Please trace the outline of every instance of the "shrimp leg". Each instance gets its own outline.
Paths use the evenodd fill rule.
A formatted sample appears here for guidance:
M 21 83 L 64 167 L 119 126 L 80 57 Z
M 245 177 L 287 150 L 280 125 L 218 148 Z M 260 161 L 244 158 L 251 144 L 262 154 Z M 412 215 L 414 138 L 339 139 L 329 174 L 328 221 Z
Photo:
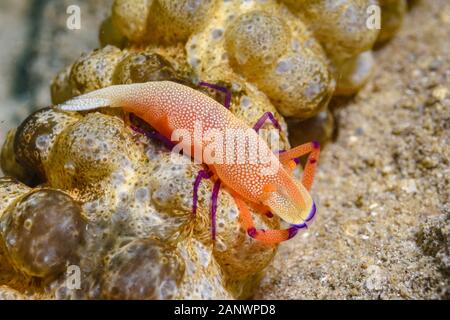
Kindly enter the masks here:
M 214 241 L 216 238 L 216 219 L 217 205 L 218 195 L 220 188 L 221 182 L 218 178 L 214 184 L 211 199 L 211 228 L 212 240 Z
M 292 160 L 301 156 L 309 153 L 309 155 L 305 166 L 303 175 L 302 179 L 302 183 L 308 191 L 310 190 L 313 182 L 318 159 L 320 152 L 320 144 L 314 140 L 313 142 L 307 143 L 301 145 L 286 151 L 280 153 L 279 158 L 280 162 L 284 164 L 288 164 L 292 168 L 293 164 Z
M 274 116 L 272 112 L 268 111 L 263 114 L 255 124 L 253 127 L 253 128 L 257 133 L 259 130 L 268 118 L 271 121 L 275 128 L 279 130 L 280 131 L 282 130 L 280 125 L 279 123 Z
M 211 84 L 203 81 L 198 83 L 200 84 L 198 85 L 206 87 L 225 93 L 225 97 L 224 106 L 228 109 L 230 109 L 231 105 L 231 101 L 232 95 L 230 91 L 225 87 L 220 86 L 215 84 Z
M 253 220 L 250 212 L 244 200 L 242 200 L 240 196 L 235 193 L 233 195 L 234 199 L 239 211 L 240 215 L 240 222 L 242 226 L 249 236 L 259 241 L 268 245 L 275 245 L 283 241 L 288 240 L 292 238 L 297 234 L 299 230 L 303 228 L 307 228 L 307 222 L 311 221 L 315 214 L 316 210 L 315 204 L 314 203 L 312 209 L 307 219 L 306 219 L 304 223 L 297 225 L 291 225 L 288 229 L 280 230 L 258 230 L 255 228 Z
M 211 178 L 212 174 L 210 171 L 204 170 L 200 170 L 193 184 L 193 202 L 192 211 L 193 215 L 196 215 L 197 211 L 198 195 L 198 189 L 200 184 L 203 179 L 207 179 Z
M 212 240 L 215 240 L 216 236 L 216 219 L 217 205 L 219 190 L 220 192 L 221 181 L 217 178 L 214 184 L 212 193 L 211 198 L 211 228 Z M 213 177 L 213 172 L 205 170 L 200 170 L 193 184 L 193 202 L 192 211 L 195 216 L 197 212 L 198 198 L 198 191 L 200 183 L 204 179 L 208 179 Z

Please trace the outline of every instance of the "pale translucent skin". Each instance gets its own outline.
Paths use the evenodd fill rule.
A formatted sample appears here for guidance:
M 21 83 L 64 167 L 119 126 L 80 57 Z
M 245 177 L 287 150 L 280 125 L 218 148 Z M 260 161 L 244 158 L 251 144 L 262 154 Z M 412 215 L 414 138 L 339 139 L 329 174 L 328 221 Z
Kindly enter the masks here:
M 264 159 L 250 159 L 248 149 L 238 144 L 234 144 L 236 155 L 243 155 L 244 161 L 236 161 L 221 163 L 206 163 L 222 182 L 237 195 L 250 202 L 267 206 L 272 212 L 290 224 L 300 224 L 307 218 L 312 206 L 312 199 L 305 187 L 296 181 L 279 160 L 271 151 L 267 144 L 258 134 L 216 101 L 200 92 L 186 86 L 168 81 L 156 81 L 145 83 L 111 86 L 82 95 L 57 106 L 60 110 L 73 111 L 89 110 L 101 107 L 122 107 L 125 111 L 134 113 L 148 123 L 167 138 L 171 138 L 175 130 L 185 130 L 193 138 L 192 145 L 197 148 L 203 145 L 203 139 L 198 139 L 199 134 L 195 134 L 196 123 L 201 122 L 203 134 L 212 128 L 224 134 L 227 129 L 240 129 L 233 131 L 239 141 L 249 141 L 249 145 L 258 144 L 259 152 L 269 156 Z M 191 150 L 190 155 L 194 155 L 190 143 L 181 141 L 185 151 Z M 216 143 L 222 143 L 225 159 L 227 155 L 226 138 Z

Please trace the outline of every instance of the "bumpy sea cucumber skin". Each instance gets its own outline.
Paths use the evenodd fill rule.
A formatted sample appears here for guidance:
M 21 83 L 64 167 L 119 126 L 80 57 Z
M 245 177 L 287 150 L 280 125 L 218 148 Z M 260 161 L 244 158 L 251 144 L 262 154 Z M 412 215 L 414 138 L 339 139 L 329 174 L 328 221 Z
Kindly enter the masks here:
M 0 286 L 0 300 L 27 300 L 27 297 L 18 291 L 11 288 L 7 286 Z
M 126 0 L 117 0 L 113 2 L 111 22 L 118 31 L 129 39 L 136 42 L 144 40 L 146 35 L 147 24 L 149 11 L 153 1 L 151 0 L 136 0 L 132 1 Z
M 32 189 L 12 178 L 6 177 L 2 177 L 0 180 L 0 201 L 1 199 L 0 206 L 0 219 L 4 214 L 5 210 L 15 201 L 22 195 L 31 190 Z
M 208 181 L 200 186 L 198 215 L 194 218 L 191 214 L 192 182 L 200 167 L 187 161 L 174 165 L 171 160 L 171 155 L 160 145 L 142 138 L 137 141 L 132 131 L 117 117 L 94 112 L 82 117 L 74 115 L 74 122 L 64 122 L 64 127 L 56 139 L 49 139 L 48 144 L 36 161 L 43 159 L 43 163 L 35 163 L 36 167 L 42 168 L 44 177 L 52 188 L 62 189 L 82 203 L 83 215 L 87 220 L 89 233 L 85 237 L 85 244 L 80 250 L 80 263 L 82 270 L 91 270 L 85 274 L 88 283 L 95 283 L 94 279 L 101 277 L 110 278 L 108 274 L 103 275 L 102 258 L 120 252 L 124 239 L 139 239 L 151 237 L 172 245 L 172 252 L 186 264 L 184 275 L 177 283 L 174 297 L 213 298 L 231 298 L 231 291 L 237 296 L 250 294 L 241 288 L 250 286 L 246 284 L 270 262 L 275 252 L 275 248 L 264 246 L 248 238 L 239 225 L 236 206 L 227 191 L 220 190 L 217 217 L 217 242 L 212 246 L 209 225 L 209 195 L 213 185 Z M 64 275 L 55 270 L 55 295 L 59 298 L 85 298 L 95 294 L 99 289 L 88 287 L 78 292 L 69 292 L 62 287 Z M 26 132 L 32 140 L 34 132 L 41 132 L 39 125 L 53 113 L 53 119 L 65 114 L 54 110 L 44 110 L 29 118 L 20 134 Z M 257 223 L 261 228 L 277 228 L 277 219 L 264 218 Z M 25 196 L 34 190 L 20 184 L 13 189 L 24 191 L 20 195 Z M 16 212 L 15 205 L 5 205 L 1 212 Z M 100 294 L 111 298 L 108 287 Z M 108 286 L 118 280 L 111 279 L 104 282 Z M 7 199 L 15 199 L 11 193 L 5 193 Z M 156 264 L 154 269 L 157 274 L 161 265 Z M 169 290 L 174 283 L 169 281 L 167 285 Z M 5 253 L 9 259 L 17 259 Z M 8 179 L 8 188 L 13 187 Z M 155 297 L 152 292 L 147 298 Z M 205 254 L 210 258 L 204 261 Z M 156 295 L 159 299 L 165 295 Z M 126 295 L 122 297 L 136 297 Z
M 329 72 L 326 59 L 323 53 L 314 48 L 314 44 L 306 44 L 308 38 L 313 41 L 306 31 L 306 27 L 302 26 L 300 21 L 288 22 L 278 16 L 262 11 L 255 10 L 242 14 L 226 27 L 225 36 L 225 45 L 233 70 L 242 73 L 249 81 L 253 82 L 270 97 L 281 113 L 285 116 L 307 118 L 314 114 L 322 107 L 326 106 L 334 88 L 333 81 Z M 299 33 L 295 28 L 305 32 Z M 267 38 L 262 44 L 261 39 Z M 295 34 L 300 34 L 296 38 Z
M 6 176 L 16 177 L 22 181 L 30 182 L 32 174 L 29 172 L 22 166 L 18 163 L 15 155 L 14 146 L 14 140 L 16 129 L 11 129 L 7 134 L 1 150 L 0 157 L 0 167 L 2 168 L 3 172 Z
M 370 51 L 375 43 L 379 34 L 379 30 L 375 28 L 368 28 L 367 23 L 371 6 L 378 6 L 377 0 L 348 0 L 339 2 L 324 0 L 302 1 L 284 0 L 285 3 L 304 20 L 307 25 L 313 30 L 314 36 L 324 48 L 331 62 L 331 70 L 337 82 L 336 94 L 343 95 L 350 95 L 358 91 L 367 81 L 373 69 L 373 64 L 368 61 L 366 56 L 370 55 Z M 360 55 L 367 51 L 366 55 L 362 56 Z M 362 67 L 357 64 L 365 63 Z M 365 59 L 363 63 L 361 59 Z
M 379 4 L 376 0 L 347 0 L 338 2 L 326 0 L 304 0 L 300 1 L 290 0 L 284 0 L 284 2 L 300 15 L 311 27 L 316 37 L 325 49 L 332 61 L 339 62 L 355 56 L 360 53 L 371 49 L 379 34 L 379 30 L 374 28 L 372 29 L 367 27 L 367 21 L 369 16 L 368 11 L 368 7 Z
M 289 117 L 306 118 L 313 116 L 326 107 L 341 79 L 347 82 L 339 94 L 350 94 L 356 92 L 367 81 L 368 76 L 356 78 L 361 71 L 347 66 L 362 53 L 371 50 L 379 34 L 379 30 L 367 27 L 370 7 L 378 5 L 377 0 L 350 0 L 335 2 L 326 0 L 304 1 L 244 1 L 240 0 L 222 1 L 200 1 L 196 2 L 155 0 L 151 1 L 139 0 L 135 7 L 143 7 L 142 11 L 131 9 L 132 1 L 123 0 L 114 2 L 111 29 L 115 28 L 133 44 L 166 45 L 185 44 L 187 60 L 199 77 L 210 82 L 225 80 L 234 73 L 253 83 L 268 96 L 282 114 Z M 394 1 L 380 2 L 385 9 L 384 22 L 394 27 L 396 21 L 401 21 L 402 4 Z M 116 34 L 110 43 L 118 43 Z M 390 27 L 386 26 L 384 33 L 390 33 Z M 350 80 L 355 83 L 351 86 L 347 85 Z M 371 67 L 364 72 L 370 73 Z
M 328 69 L 328 62 L 323 50 L 302 21 L 285 7 L 271 1 L 263 2 L 253 1 L 246 3 L 238 1 L 222 2 L 216 13 L 202 30 L 194 33 L 186 44 L 188 60 L 198 74 L 210 82 L 214 82 L 225 74 L 237 74 L 254 84 L 267 95 L 283 115 L 304 118 L 312 116 L 321 108 L 325 107 L 334 89 L 334 82 Z
M 403 19 L 406 13 L 408 6 L 407 0 L 378 0 L 382 10 L 382 19 L 381 23 L 382 27 L 377 42 L 382 44 L 392 38 L 402 25 Z
M 1 217 L 0 232 L 4 240 L 3 247 L 9 260 L 15 269 L 31 277 L 49 277 L 65 271 L 66 265 L 79 263 L 79 248 L 84 242 L 84 233 L 86 226 L 81 207 L 68 195 L 59 190 L 43 189 L 38 189 L 26 194 L 7 209 Z
M 72 66 L 69 77 L 69 81 L 72 86 L 72 94 L 77 95 L 107 86 L 111 85 L 112 74 L 117 63 L 122 60 L 124 56 L 124 52 L 117 48 L 112 46 L 107 46 L 107 47 L 94 51 L 90 54 L 84 55 Z
M 366 51 L 352 58 L 345 61 L 340 67 L 339 72 L 341 76 L 338 84 L 336 88 L 335 95 L 340 95 L 342 96 L 351 95 L 357 90 L 361 89 L 365 85 L 372 74 L 375 62 L 373 56 L 372 51 Z
M 121 50 L 108 46 L 81 57 L 71 66 L 57 75 L 52 83 L 52 100 L 55 105 L 76 96 L 114 84 L 124 84 L 166 80 L 176 81 L 193 87 L 215 98 L 221 98 L 216 93 L 193 84 L 192 71 L 183 60 L 182 47 L 177 47 L 170 49 L 154 48 L 147 50 Z M 232 98 L 231 111 L 249 126 L 253 126 L 264 112 L 272 112 L 283 129 L 281 135 L 280 148 L 288 148 L 286 133 L 287 128 L 285 122 L 265 94 L 260 91 L 253 85 L 237 75 L 231 74 L 224 80 L 218 80 L 214 82 L 226 87 L 232 92 Z M 270 128 L 269 124 L 263 126 L 263 130 Z M 262 133 L 267 138 L 268 131 Z M 100 68 L 94 66 L 99 63 Z M 166 56 L 161 56 L 162 52 Z M 104 65 L 108 67 L 100 67 Z

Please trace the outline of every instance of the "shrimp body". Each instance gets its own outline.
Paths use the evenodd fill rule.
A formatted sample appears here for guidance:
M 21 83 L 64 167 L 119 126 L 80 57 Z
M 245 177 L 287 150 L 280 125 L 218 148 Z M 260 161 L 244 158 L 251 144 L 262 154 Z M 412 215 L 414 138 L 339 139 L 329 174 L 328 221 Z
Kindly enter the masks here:
M 198 156 L 196 150 L 200 150 L 201 161 L 207 165 L 229 189 L 247 201 L 270 208 L 271 212 L 277 215 L 288 223 L 297 225 L 303 223 L 312 210 L 313 202 L 309 193 L 303 184 L 296 181 L 285 167 L 288 162 L 289 151 L 279 157 L 273 153 L 265 141 L 253 130 L 215 100 L 200 92 L 189 87 L 170 81 L 154 82 L 113 86 L 91 92 L 68 101 L 58 106 L 61 110 L 74 111 L 87 110 L 105 106 L 119 107 L 138 116 L 171 141 L 179 133 L 183 133 L 183 139 L 179 143 L 180 147 L 192 157 Z M 215 132 L 214 139 L 215 150 L 223 153 L 218 161 L 207 161 L 208 141 L 204 138 Z M 258 154 L 263 156 L 255 156 L 255 147 Z

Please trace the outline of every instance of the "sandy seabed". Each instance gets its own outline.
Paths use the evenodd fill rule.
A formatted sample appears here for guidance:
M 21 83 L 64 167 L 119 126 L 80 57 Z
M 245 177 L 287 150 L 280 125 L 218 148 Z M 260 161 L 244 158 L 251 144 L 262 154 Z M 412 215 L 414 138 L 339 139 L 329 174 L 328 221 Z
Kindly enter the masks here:
M 403 27 L 395 39 L 376 52 L 376 71 L 368 85 L 353 98 L 347 101 L 334 101 L 334 113 L 337 119 L 339 131 L 335 142 L 327 146 L 322 154 L 313 193 L 319 204 L 318 216 L 309 231 L 282 245 L 257 297 L 265 299 L 391 299 L 450 298 L 450 201 L 450 144 L 450 2 L 443 0 L 419 1 L 406 18 Z

